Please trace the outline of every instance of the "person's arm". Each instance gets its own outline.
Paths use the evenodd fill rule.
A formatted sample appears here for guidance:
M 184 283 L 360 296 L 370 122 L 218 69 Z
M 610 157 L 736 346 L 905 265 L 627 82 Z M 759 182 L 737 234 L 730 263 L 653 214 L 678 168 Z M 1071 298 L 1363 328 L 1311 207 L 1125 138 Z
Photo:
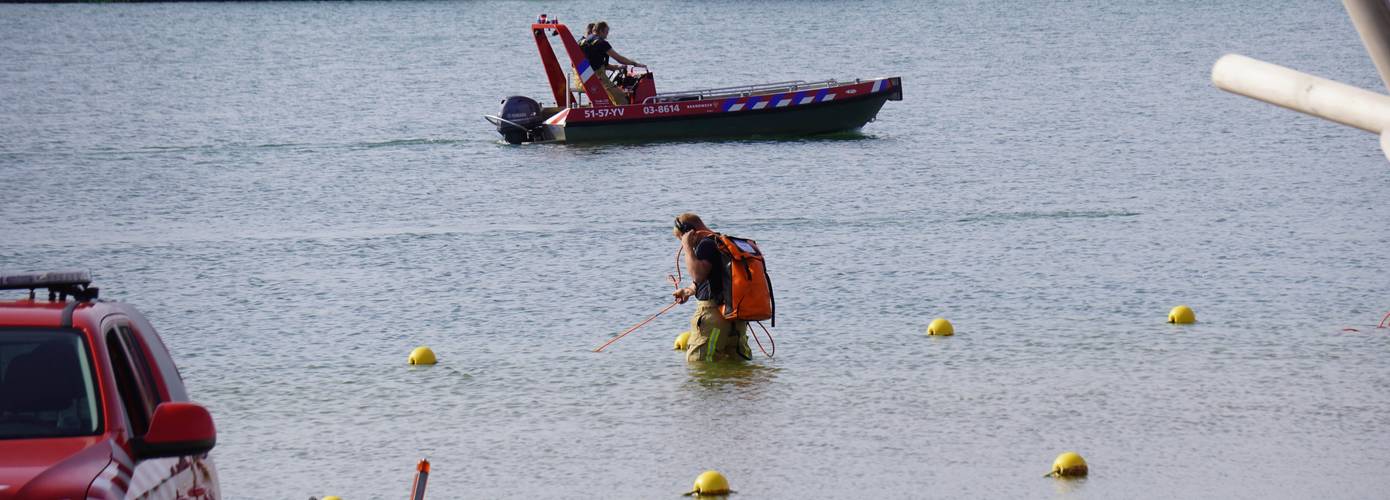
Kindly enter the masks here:
M 612 58 L 624 64 L 637 67 L 647 68 L 645 64 L 638 63 L 619 54 L 614 50 L 610 48 L 607 54 Z
M 691 296 L 695 295 L 696 289 L 694 283 L 702 282 L 708 279 L 713 266 L 708 261 L 696 258 L 696 252 L 702 239 L 693 231 L 684 234 L 681 242 L 684 247 L 686 269 L 690 274 L 692 281 L 692 285 L 676 290 L 673 294 L 677 301 L 683 303 Z
M 692 282 L 696 283 L 706 281 L 709 277 L 712 266 L 708 261 L 696 258 L 695 251 L 696 250 L 692 249 L 686 253 L 686 266 L 691 276 Z M 692 284 L 692 291 L 694 287 Z

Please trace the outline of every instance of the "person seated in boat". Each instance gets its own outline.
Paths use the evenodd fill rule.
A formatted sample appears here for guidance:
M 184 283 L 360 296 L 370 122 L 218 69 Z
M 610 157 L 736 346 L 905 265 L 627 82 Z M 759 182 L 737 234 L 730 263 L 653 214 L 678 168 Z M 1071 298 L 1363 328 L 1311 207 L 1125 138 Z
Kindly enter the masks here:
M 725 318 L 720 309 L 725 287 L 729 286 L 729 279 L 722 263 L 723 258 L 718 248 L 714 232 L 704 224 L 701 218 L 693 213 L 685 213 L 676 217 L 672 233 L 681 241 L 685 257 L 685 264 L 693 282 L 691 286 L 676 290 L 672 294 L 677 302 L 683 303 L 693 296 L 697 301 L 697 309 L 690 321 L 690 333 L 685 346 L 687 362 L 704 361 L 749 360 L 752 353 L 747 337 L 748 325 L 747 321 L 731 321 Z
M 579 78 L 579 74 L 571 74 L 569 83 L 571 95 L 570 98 L 576 102 L 580 101 L 579 97 L 583 92 L 584 87 L 583 83 Z M 578 44 L 582 51 L 592 42 L 596 23 L 591 22 L 586 25 L 585 34 L 578 39 Z
M 584 36 L 580 37 L 579 42 L 580 46 L 583 47 L 590 42 L 590 39 L 594 33 L 595 23 L 587 23 L 586 30 Z
M 609 64 L 610 58 L 626 65 L 637 67 L 646 68 L 647 66 L 625 57 L 615 51 L 607 40 L 610 29 L 606 20 L 595 23 L 593 34 L 587 38 L 585 43 L 580 44 L 586 58 L 609 95 L 614 104 L 629 104 L 625 91 L 612 82 L 605 70 L 622 70 L 621 66 Z

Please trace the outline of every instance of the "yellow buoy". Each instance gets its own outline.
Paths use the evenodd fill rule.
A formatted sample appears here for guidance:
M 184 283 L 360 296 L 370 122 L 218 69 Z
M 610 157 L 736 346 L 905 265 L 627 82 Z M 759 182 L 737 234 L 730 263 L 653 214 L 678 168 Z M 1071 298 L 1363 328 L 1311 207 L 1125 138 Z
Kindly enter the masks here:
M 683 351 L 687 349 L 688 342 L 690 335 L 690 331 L 684 331 L 678 335 L 674 343 L 673 350 L 678 350 Z
M 954 332 L 952 324 L 944 318 L 938 317 L 933 320 L 930 324 L 927 331 L 928 335 L 937 336 L 952 336 Z
M 1177 324 L 1190 324 L 1196 321 L 1195 313 L 1191 308 L 1186 305 L 1180 305 L 1173 308 L 1168 316 L 1167 322 Z
M 326 496 L 321 498 L 320 500 L 340 500 L 342 499 L 338 496 L 334 496 L 330 495 L 331 496 Z
M 1088 467 L 1086 462 L 1078 453 L 1072 452 L 1064 452 L 1056 458 L 1052 467 L 1052 471 L 1046 475 L 1057 477 L 1079 477 L 1088 475 Z
M 409 364 L 414 365 L 431 365 L 436 364 L 437 361 L 434 353 L 428 346 L 421 346 L 414 349 L 409 356 Z
M 719 472 L 712 470 L 707 470 L 698 476 L 694 483 L 693 489 L 684 495 L 722 495 L 731 493 L 727 479 Z

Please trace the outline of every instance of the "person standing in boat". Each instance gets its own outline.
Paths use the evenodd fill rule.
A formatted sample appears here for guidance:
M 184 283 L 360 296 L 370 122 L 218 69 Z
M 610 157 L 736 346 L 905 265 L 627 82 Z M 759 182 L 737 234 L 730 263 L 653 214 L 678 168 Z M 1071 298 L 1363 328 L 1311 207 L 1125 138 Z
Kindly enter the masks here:
M 595 24 L 593 33 L 581 46 L 586 58 L 609 95 L 614 104 L 628 104 L 625 92 L 614 84 L 604 70 L 621 69 L 621 66 L 609 65 L 610 58 L 626 65 L 644 68 L 648 66 L 625 57 L 616 52 L 606 39 L 609 33 L 609 27 L 607 21 L 600 21 Z
M 732 321 L 725 319 L 720 309 L 725 289 L 729 284 L 714 232 L 707 227 L 699 216 L 693 213 L 685 213 L 676 217 L 672 233 L 681 241 L 685 257 L 685 264 L 694 284 L 677 290 L 671 293 L 677 302 L 684 303 L 692 296 L 697 300 L 697 309 L 690 321 L 690 334 L 686 346 L 686 362 L 702 361 L 751 360 L 752 351 L 748 343 L 747 333 L 748 325 L 746 321 Z

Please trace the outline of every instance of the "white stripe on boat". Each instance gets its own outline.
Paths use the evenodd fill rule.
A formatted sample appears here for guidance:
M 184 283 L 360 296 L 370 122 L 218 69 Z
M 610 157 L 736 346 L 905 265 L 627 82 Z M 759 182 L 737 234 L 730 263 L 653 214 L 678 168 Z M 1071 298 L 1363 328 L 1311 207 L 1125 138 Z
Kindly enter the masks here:
M 569 109 L 565 109 L 545 121 L 544 123 L 550 125 L 564 124 L 566 120 Z

